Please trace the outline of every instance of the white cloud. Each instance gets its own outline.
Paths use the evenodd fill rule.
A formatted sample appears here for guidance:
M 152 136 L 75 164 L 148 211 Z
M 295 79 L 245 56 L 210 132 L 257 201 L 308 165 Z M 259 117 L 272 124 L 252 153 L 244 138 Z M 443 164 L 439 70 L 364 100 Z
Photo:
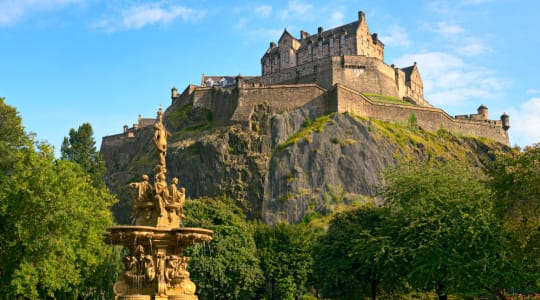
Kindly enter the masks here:
M 540 94 L 540 89 L 531 89 L 527 90 L 527 93 L 530 94 Z
M 9 26 L 14 24 L 26 15 L 37 12 L 48 11 L 64 8 L 64 7 L 83 1 L 79 0 L 4 0 L 0 0 L 0 26 Z
M 335 11 L 331 13 L 330 18 L 328 25 L 328 26 L 333 27 L 342 26 L 340 25 L 344 24 L 344 15 L 343 13 L 338 11 Z
M 455 35 L 463 33 L 465 30 L 460 26 L 456 24 L 451 24 L 444 22 L 438 22 L 434 31 L 444 35 Z
M 246 25 L 248 22 L 249 21 L 245 18 L 240 18 L 235 25 L 235 28 L 240 30 L 244 29 Z
M 311 14 L 313 7 L 311 4 L 297 0 L 292 0 L 288 2 L 288 4 L 287 9 L 281 14 L 282 18 L 295 18 L 304 17 Z
M 482 42 L 476 41 L 478 42 L 471 41 L 470 42 L 465 44 L 464 46 L 457 49 L 456 52 L 459 54 L 466 56 L 475 56 L 482 55 L 486 53 L 491 51 L 490 49 L 485 46 Z
M 380 38 L 382 42 L 386 45 L 396 46 L 403 47 L 409 47 L 411 42 L 410 41 L 407 33 L 404 28 L 398 25 L 393 25 L 388 27 L 385 32 L 381 34 Z
M 426 52 L 424 53 L 409 54 L 395 60 L 398 66 L 407 66 L 416 60 L 424 85 L 424 94 L 426 99 L 435 106 L 442 107 L 451 107 L 458 108 L 472 101 L 479 102 L 486 99 L 493 98 L 494 94 L 505 88 L 507 84 L 505 80 L 496 76 L 491 70 L 476 66 L 467 64 L 457 56 L 441 52 Z
M 268 5 L 262 5 L 255 8 L 255 12 L 259 15 L 265 17 L 269 17 L 272 11 L 272 6 Z
M 534 97 L 521 104 L 518 110 L 509 111 L 511 131 L 510 134 L 511 139 L 522 146 L 529 145 L 540 142 L 540 125 L 540 97 Z
M 139 29 L 145 26 L 155 24 L 164 24 L 169 23 L 176 19 L 180 19 L 184 21 L 194 21 L 200 19 L 204 14 L 203 12 L 191 8 L 180 6 L 174 6 L 162 7 L 162 3 L 152 3 L 136 6 L 132 6 L 121 10 L 121 12 L 117 15 L 110 16 L 99 21 L 93 25 L 97 28 L 101 28 L 111 32 L 122 30 Z

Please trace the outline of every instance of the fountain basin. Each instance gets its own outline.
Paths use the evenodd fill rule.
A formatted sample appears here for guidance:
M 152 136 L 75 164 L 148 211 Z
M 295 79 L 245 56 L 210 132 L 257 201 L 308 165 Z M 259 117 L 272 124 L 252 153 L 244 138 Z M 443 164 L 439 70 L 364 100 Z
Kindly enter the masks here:
M 127 246 L 129 249 L 138 245 L 160 247 L 164 246 L 185 248 L 187 246 L 197 245 L 203 242 L 208 242 L 212 240 L 213 231 L 207 229 L 201 228 L 182 227 L 176 228 L 163 228 L 147 226 L 126 226 L 121 225 L 108 228 L 105 234 L 105 242 L 109 244 Z

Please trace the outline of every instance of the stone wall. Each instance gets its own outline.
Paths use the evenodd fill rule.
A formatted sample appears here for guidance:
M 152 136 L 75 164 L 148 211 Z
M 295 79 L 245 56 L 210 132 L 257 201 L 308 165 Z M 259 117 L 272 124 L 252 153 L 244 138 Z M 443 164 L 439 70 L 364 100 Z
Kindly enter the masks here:
M 265 75 L 253 80 L 269 85 L 282 84 L 309 83 L 315 83 L 328 90 L 337 83 L 351 87 L 364 93 L 371 93 L 400 98 L 407 97 L 412 98 L 419 106 L 430 106 L 423 98 L 422 92 L 413 92 L 406 84 L 406 75 L 402 70 L 387 65 L 382 61 L 376 58 L 358 55 L 347 55 L 343 56 L 338 56 L 328 57 L 274 73 Z
M 442 110 L 428 106 L 401 105 L 373 102 L 364 96 L 357 90 L 359 84 L 365 92 L 387 95 L 393 95 L 376 88 L 386 86 L 387 91 L 393 88 L 389 72 L 377 72 L 381 68 L 380 63 L 392 70 L 392 68 L 375 59 L 354 57 L 350 59 L 345 59 L 345 70 L 335 76 L 337 83 L 328 90 L 314 83 L 309 83 L 269 85 L 259 82 L 245 82 L 241 81 L 237 87 L 219 88 L 196 87 L 187 89 L 181 96 L 173 99 L 174 107 L 178 107 L 192 101 L 194 107 L 203 107 L 211 110 L 215 121 L 222 123 L 234 123 L 248 126 L 255 107 L 262 104 L 271 107 L 272 111 L 279 113 L 292 110 L 300 107 L 310 106 L 320 115 L 331 112 L 353 112 L 359 115 L 392 122 L 398 121 L 407 122 L 413 113 L 416 117 L 418 125 L 429 131 L 436 131 L 442 128 L 455 132 L 481 137 L 485 137 L 509 145 L 508 133 L 502 127 L 502 122 L 494 120 L 479 120 L 474 118 L 452 117 Z M 320 74 L 327 74 L 337 68 L 332 68 L 332 64 L 323 64 L 319 61 L 310 65 L 306 65 L 296 68 L 301 75 L 304 68 L 314 67 L 321 68 Z M 267 80 L 274 76 L 285 76 L 288 72 L 282 72 L 263 77 Z M 341 57 L 328 60 L 339 65 Z M 347 83 L 357 84 L 351 87 L 340 83 L 341 79 Z M 328 76 L 320 75 L 317 81 L 324 81 Z M 369 66 L 364 69 L 357 67 L 363 63 Z M 397 76 L 403 76 L 401 71 Z
M 364 93 L 371 93 L 396 97 L 400 97 L 395 79 L 395 74 L 394 69 L 378 59 L 362 56 L 344 56 L 342 57 L 336 57 L 333 61 L 334 68 L 333 83 L 337 83 L 348 86 Z
M 324 97 L 326 90 L 315 84 L 296 84 L 294 85 L 278 85 L 254 88 L 242 88 L 238 89 L 238 105 L 231 118 L 231 122 L 246 124 L 249 120 L 255 106 L 261 104 L 266 104 L 270 106 L 274 112 L 279 113 L 292 110 L 304 106 L 312 106 L 320 116 L 328 111 L 327 102 Z
M 413 113 L 416 118 L 419 126 L 428 131 L 438 131 L 441 127 L 450 131 L 480 137 L 485 137 L 499 142 L 506 145 L 509 145 L 508 133 L 502 127 L 501 121 L 489 120 L 470 120 L 452 117 L 442 110 L 437 108 L 378 103 L 371 101 L 357 91 L 338 84 L 335 88 L 338 101 L 337 112 L 341 113 L 346 112 L 353 112 L 359 115 L 392 122 L 407 122 Z

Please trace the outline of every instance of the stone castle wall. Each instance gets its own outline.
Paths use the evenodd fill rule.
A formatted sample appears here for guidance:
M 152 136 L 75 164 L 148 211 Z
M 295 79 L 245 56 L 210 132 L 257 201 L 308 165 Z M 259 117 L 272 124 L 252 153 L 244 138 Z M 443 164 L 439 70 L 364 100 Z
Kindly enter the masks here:
M 365 93 L 371 93 L 396 97 L 400 97 L 398 90 L 398 86 L 395 79 L 394 69 L 378 59 L 362 56 L 345 56 L 341 57 L 337 57 L 333 61 L 335 68 L 333 83 L 345 85 Z
M 314 108 L 321 115 L 328 111 L 327 101 L 323 100 L 326 90 L 315 84 L 297 84 L 295 85 L 281 85 L 261 87 L 249 87 L 239 89 L 238 96 L 238 105 L 231 118 L 231 122 L 243 124 L 249 122 L 254 106 L 261 104 L 266 104 L 272 107 L 272 111 L 279 113 L 308 105 Z
M 423 98 L 421 91 L 414 91 L 406 85 L 404 71 L 387 65 L 378 58 L 354 55 L 336 56 L 324 58 L 298 66 L 286 69 L 259 77 L 251 80 L 251 82 L 259 82 L 266 85 L 285 84 L 308 83 L 315 83 L 326 89 L 330 89 L 336 84 L 346 85 L 364 93 L 371 93 L 400 98 L 407 97 L 412 98 L 419 106 L 430 106 Z
M 436 131 L 443 128 L 453 132 L 488 138 L 499 142 L 508 145 L 509 143 L 507 131 L 503 130 L 501 121 L 489 120 L 475 120 L 452 117 L 442 110 L 437 108 L 412 106 L 380 103 L 376 103 L 371 101 L 360 93 L 354 90 L 338 84 L 335 88 L 338 99 L 337 112 L 353 112 L 359 115 L 392 122 L 401 121 L 406 123 L 413 113 L 417 120 L 418 125 L 428 131 Z

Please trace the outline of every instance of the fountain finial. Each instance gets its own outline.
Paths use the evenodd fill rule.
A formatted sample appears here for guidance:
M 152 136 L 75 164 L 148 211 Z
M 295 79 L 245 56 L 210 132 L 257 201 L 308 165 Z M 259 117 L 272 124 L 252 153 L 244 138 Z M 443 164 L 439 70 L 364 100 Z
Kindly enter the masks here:
M 154 127 L 154 141 L 162 168 L 163 172 L 166 172 L 166 160 L 165 160 L 167 149 L 167 138 L 169 134 L 163 124 L 163 112 L 161 106 L 157 113 L 157 117 L 156 122 L 153 127 Z

